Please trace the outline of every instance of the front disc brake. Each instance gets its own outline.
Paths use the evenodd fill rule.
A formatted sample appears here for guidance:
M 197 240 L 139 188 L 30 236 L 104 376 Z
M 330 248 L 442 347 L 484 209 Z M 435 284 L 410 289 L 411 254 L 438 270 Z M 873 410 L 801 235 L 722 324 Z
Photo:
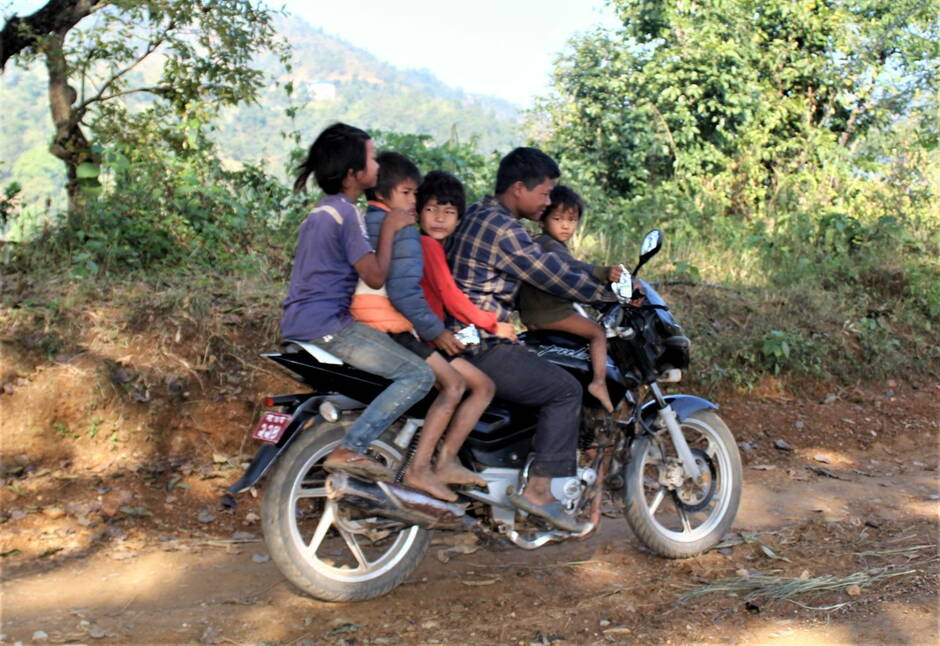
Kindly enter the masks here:
M 709 455 L 699 448 L 691 448 L 692 455 L 701 473 L 701 477 L 708 481 L 701 483 L 697 483 L 690 478 L 686 478 L 682 486 L 672 492 L 676 504 L 683 510 L 689 512 L 698 512 L 706 508 L 713 498 L 717 488 L 717 471 L 714 462 Z

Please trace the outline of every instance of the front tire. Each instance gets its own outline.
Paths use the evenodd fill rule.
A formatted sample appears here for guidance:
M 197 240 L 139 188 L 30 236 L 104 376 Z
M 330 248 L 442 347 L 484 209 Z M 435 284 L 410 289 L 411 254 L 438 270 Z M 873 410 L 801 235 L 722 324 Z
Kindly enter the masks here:
M 328 474 L 322 468 L 323 459 L 343 440 L 346 425 L 321 423 L 304 431 L 279 461 L 266 487 L 261 507 L 263 533 L 271 557 L 280 570 L 294 585 L 316 598 L 327 601 L 361 601 L 384 595 L 407 579 L 421 561 L 429 545 L 429 532 L 417 526 L 407 526 L 389 519 L 371 517 L 326 499 L 324 484 Z M 393 445 L 378 440 L 370 446 L 373 456 L 391 466 L 400 463 L 401 455 Z
M 633 441 L 631 458 L 625 469 L 625 516 L 636 536 L 650 549 L 668 558 L 688 558 L 699 554 L 714 546 L 731 527 L 739 505 L 742 486 L 742 466 L 737 446 L 731 432 L 717 414 L 708 410 L 695 412 L 679 424 L 703 475 L 702 483 L 694 483 L 688 478 L 678 487 L 674 486 L 677 461 L 673 445 L 666 433 L 656 436 L 644 435 Z

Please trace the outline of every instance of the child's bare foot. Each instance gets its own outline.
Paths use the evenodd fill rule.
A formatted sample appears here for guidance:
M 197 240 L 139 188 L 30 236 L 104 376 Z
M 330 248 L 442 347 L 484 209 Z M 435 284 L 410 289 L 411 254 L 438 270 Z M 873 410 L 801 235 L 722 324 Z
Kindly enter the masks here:
M 435 472 L 438 478 L 447 484 L 474 485 L 481 487 L 487 487 L 487 481 L 478 474 L 465 468 L 456 461 L 449 460 L 445 462 L 438 461 Z
M 596 398 L 602 405 L 606 409 L 608 413 L 612 413 L 614 409 L 611 401 L 609 395 L 606 385 L 603 381 L 593 381 L 588 386 L 588 392 Z
M 457 501 L 457 495 L 442 482 L 429 468 L 417 469 L 412 467 L 407 470 L 403 479 L 403 483 L 408 486 L 425 492 L 439 499 L 450 502 Z

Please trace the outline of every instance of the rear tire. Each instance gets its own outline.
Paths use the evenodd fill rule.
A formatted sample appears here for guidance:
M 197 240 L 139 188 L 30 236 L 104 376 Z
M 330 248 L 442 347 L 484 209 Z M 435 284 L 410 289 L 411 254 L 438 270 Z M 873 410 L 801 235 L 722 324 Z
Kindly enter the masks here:
M 264 537 L 273 561 L 288 580 L 306 593 L 325 601 L 359 601 L 375 598 L 385 594 L 406 580 L 420 563 L 429 545 L 429 532 L 417 526 L 405 526 L 389 519 L 368 518 L 354 510 L 327 500 L 323 484 L 327 475 L 321 466 L 324 459 L 342 440 L 347 426 L 322 422 L 314 427 L 304 430 L 278 462 L 265 490 L 261 508 Z M 378 439 L 369 447 L 373 456 L 391 466 L 398 464 L 402 457 L 395 446 Z
M 674 448 L 667 433 L 655 438 L 647 434 L 633 441 L 631 458 L 625 469 L 625 516 L 636 536 L 650 549 L 668 558 L 688 558 L 699 554 L 714 546 L 731 527 L 739 505 L 742 486 L 742 467 L 737 445 L 729 429 L 716 413 L 706 410 L 695 412 L 680 423 L 680 427 L 706 478 L 705 486 L 695 486 L 686 479 L 681 490 L 670 489 L 659 482 L 668 466 L 676 464 Z

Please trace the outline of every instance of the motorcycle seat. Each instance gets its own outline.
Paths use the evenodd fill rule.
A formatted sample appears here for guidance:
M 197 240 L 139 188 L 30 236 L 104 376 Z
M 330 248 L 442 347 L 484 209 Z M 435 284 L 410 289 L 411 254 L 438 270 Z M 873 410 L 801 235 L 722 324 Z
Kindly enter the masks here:
M 342 365 L 343 361 L 339 358 L 316 345 L 308 341 L 303 341 L 295 339 L 284 339 L 281 344 L 286 353 L 294 353 L 302 351 L 307 353 L 314 357 L 318 362 L 327 364 Z

